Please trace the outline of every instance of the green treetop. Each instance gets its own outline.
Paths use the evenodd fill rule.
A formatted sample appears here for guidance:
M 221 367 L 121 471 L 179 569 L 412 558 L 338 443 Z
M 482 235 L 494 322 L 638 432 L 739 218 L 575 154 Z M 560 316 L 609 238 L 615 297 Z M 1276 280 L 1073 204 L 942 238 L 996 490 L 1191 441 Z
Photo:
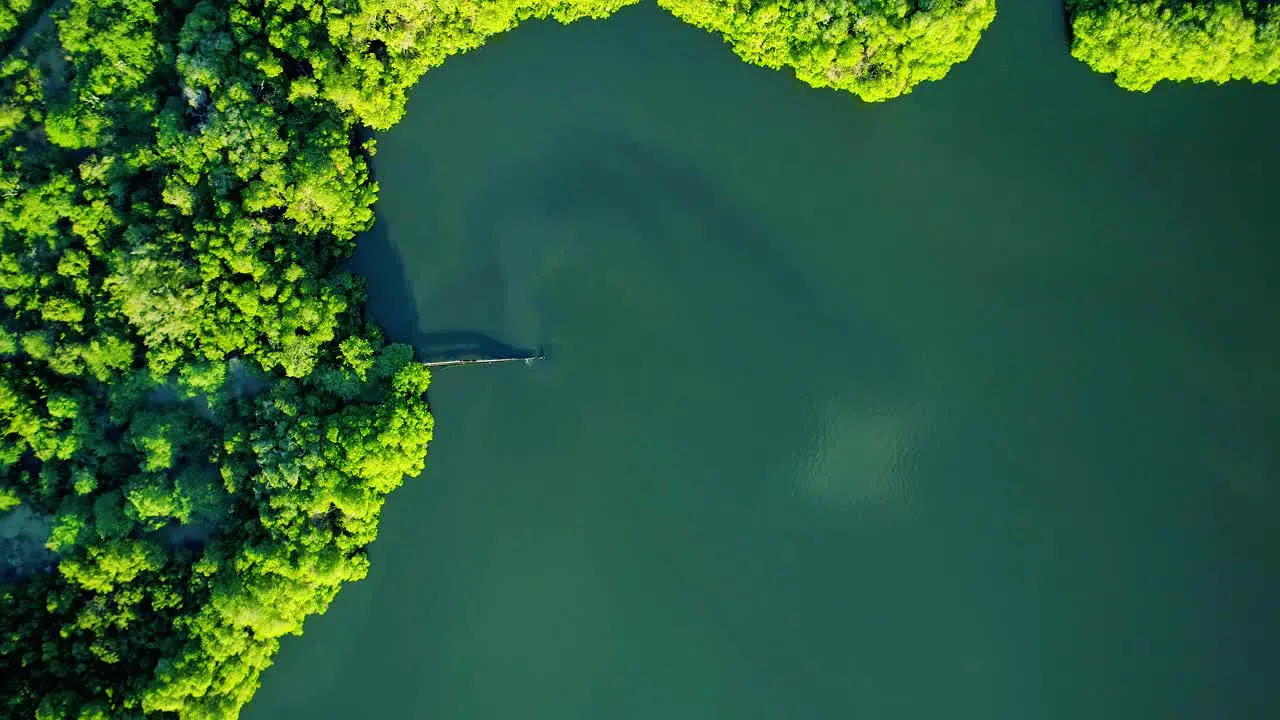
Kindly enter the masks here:
M 1234 79 L 1273 84 L 1280 81 L 1280 4 L 1235 0 L 1083 0 L 1070 6 L 1073 38 L 1072 54 L 1099 72 L 1114 74 L 1117 85 L 1130 90 L 1147 91 L 1161 80 L 1223 83 Z
M 682 19 L 700 27 L 722 33 L 735 52 L 748 62 L 771 68 L 791 67 L 799 79 L 816 87 L 831 87 L 852 92 L 867 101 L 881 101 L 908 93 L 918 83 L 943 78 L 952 66 L 970 57 L 982 32 L 995 19 L 995 0 L 935 0 L 924 2 L 903 0 L 658 0 L 660 4 Z

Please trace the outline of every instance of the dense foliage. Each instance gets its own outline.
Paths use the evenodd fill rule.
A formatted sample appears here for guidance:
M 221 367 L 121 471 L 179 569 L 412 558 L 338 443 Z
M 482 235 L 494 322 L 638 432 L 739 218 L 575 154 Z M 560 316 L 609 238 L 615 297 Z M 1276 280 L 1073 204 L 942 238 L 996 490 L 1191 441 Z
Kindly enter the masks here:
M 0 44 L 7 42 L 20 28 L 23 21 L 33 8 L 33 0 L 0 0 Z
M 1224 83 L 1230 80 L 1248 80 L 1261 83 L 1280 83 L 1280 4 L 1235 0 L 1081 0 L 1070 7 L 1073 36 L 1072 54 L 1101 73 L 1114 73 L 1117 84 L 1129 90 L 1146 91 L 1162 80 Z
M 364 285 L 341 268 L 357 234 L 370 226 L 377 189 L 367 164 L 376 147 L 363 131 L 390 127 L 404 112 L 405 92 L 424 71 L 529 18 L 603 17 L 633 0 L 59 0 L 48 33 L 26 33 L 48 2 L 0 0 L 0 39 L 10 51 L 0 64 L 0 521 L 17 508 L 42 522 L 50 567 L 0 570 L 0 716 L 20 718 L 232 718 L 252 695 L 282 636 L 300 631 L 305 617 L 324 611 L 343 583 L 363 577 L 384 498 L 405 477 L 419 473 L 433 426 L 424 397 L 430 376 L 406 345 L 388 344 L 364 312 Z M 758 2 L 754 0 L 659 0 L 682 19 L 723 32 L 740 56 L 768 67 L 790 66 L 807 83 L 850 90 L 871 101 L 901 95 L 967 57 L 995 13 L 992 0 Z M 1147 87 L 1161 77 L 1277 79 L 1277 9 L 1215 1 L 1164 6 L 1158 1 L 1080 7 L 1075 13 L 1076 53 L 1130 87 Z
M 942 79 L 953 65 L 968 58 L 995 14 L 995 0 L 658 0 L 660 5 L 692 24 L 722 33 L 737 54 L 749 62 L 771 68 L 792 67 L 798 79 L 816 87 L 831 87 L 850 91 L 867 101 L 878 101 L 904 95 L 920 82 Z
M 448 56 L 480 46 L 490 36 L 512 28 L 524 19 L 553 18 L 565 22 L 584 17 L 603 18 L 633 0 L 266 0 L 268 13 L 261 24 L 273 58 L 292 58 L 306 69 L 300 78 L 289 78 L 289 92 L 296 97 L 321 97 L 370 127 L 381 130 L 394 124 L 403 113 L 404 93 L 424 71 L 443 62 Z
M 554 3 L 411 0 L 66 0 L 55 4 L 51 32 L 24 39 L 0 64 L 0 516 L 16 507 L 46 520 L 54 568 L 0 573 L 0 716 L 20 718 L 230 718 L 250 698 L 282 635 L 299 632 L 305 616 L 324 611 L 342 583 L 363 577 L 384 497 L 406 477 L 419 472 L 433 425 L 423 396 L 430 378 L 407 346 L 388 344 L 363 312 L 363 283 L 341 269 L 358 233 L 370 226 L 376 189 L 367 167 L 374 143 L 361 140 L 363 127 L 389 127 L 403 112 L 405 89 L 426 69 L 527 17 L 573 18 L 608 13 L 620 0 L 560 0 Z M 4 0 L 0 31 L 12 41 L 36 15 L 23 0 Z

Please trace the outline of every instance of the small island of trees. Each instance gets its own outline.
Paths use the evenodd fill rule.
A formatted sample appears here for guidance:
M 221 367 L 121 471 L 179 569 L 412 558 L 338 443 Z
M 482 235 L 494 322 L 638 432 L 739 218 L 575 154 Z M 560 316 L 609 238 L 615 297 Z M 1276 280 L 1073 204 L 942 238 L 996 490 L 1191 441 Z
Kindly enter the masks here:
M 971 55 L 982 33 L 995 17 L 995 0 L 934 0 L 926 3 L 907 0 L 865 0 L 859 1 L 805 0 L 774 2 L 755 0 L 658 0 L 660 5 L 682 19 L 697 26 L 722 33 L 735 52 L 748 62 L 775 69 L 785 67 L 793 69 L 797 78 L 815 87 L 830 87 L 851 92 L 868 101 L 880 101 L 904 95 L 921 82 L 942 79 L 953 65 L 963 61 Z
M 364 309 L 364 282 L 342 270 L 358 234 L 370 227 L 377 190 L 368 166 L 376 147 L 365 131 L 390 127 L 403 115 L 406 92 L 426 70 L 529 18 L 605 18 L 627 0 L 61 0 L 0 0 L 0 260 L 0 523 L 18 518 L 41 532 L 0 574 L 0 716 L 20 718 L 234 718 L 253 694 L 283 635 L 300 632 L 305 617 L 324 611 L 343 583 L 363 577 L 384 498 L 406 477 L 419 473 L 434 426 L 424 397 L 431 375 L 407 346 L 388 342 Z M 719 33 L 750 63 L 793 69 L 799 79 L 878 101 L 900 95 L 967 58 L 996 11 L 992 0 L 757 2 L 753 0 L 660 0 L 676 16 Z M 1074 54 L 1131 89 L 1146 89 L 1159 79 L 1277 81 L 1278 6 L 1223 1 L 1120 0 L 1073 5 Z

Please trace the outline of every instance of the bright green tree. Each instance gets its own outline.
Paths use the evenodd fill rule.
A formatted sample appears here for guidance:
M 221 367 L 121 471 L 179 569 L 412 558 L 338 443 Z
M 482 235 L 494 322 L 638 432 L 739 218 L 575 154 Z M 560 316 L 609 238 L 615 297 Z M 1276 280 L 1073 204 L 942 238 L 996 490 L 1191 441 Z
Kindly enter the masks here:
M 942 79 L 952 66 L 967 59 L 995 15 L 995 0 L 933 0 L 929 2 L 895 0 L 659 0 L 659 4 L 683 20 L 703 28 L 722 33 L 737 54 L 750 63 L 776 69 L 788 66 L 806 84 L 849 91 L 868 101 L 880 101 L 904 95 L 921 82 Z
M 1114 74 L 1117 85 L 1130 90 L 1147 91 L 1163 80 L 1224 83 L 1235 79 L 1272 84 L 1280 81 L 1280 5 L 1249 0 L 1081 0 L 1071 6 L 1072 54 L 1101 73 Z

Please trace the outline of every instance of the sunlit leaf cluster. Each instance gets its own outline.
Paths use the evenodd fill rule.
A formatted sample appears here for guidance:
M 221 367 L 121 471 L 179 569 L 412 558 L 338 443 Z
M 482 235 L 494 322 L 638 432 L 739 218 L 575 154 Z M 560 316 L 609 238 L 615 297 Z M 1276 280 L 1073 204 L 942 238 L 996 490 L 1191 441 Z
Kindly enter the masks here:
M 690 23 L 722 34 L 738 55 L 748 62 L 769 68 L 791 68 L 798 79 L 817 87 L 829 87 L 852 92 L 867 101 L 881 101 L 908 93 L 919 83 L 943 78 L 954 64 L 967 60 L 995 15 L 995 0 L 744 0 L 659 0 L 659 4 Z
M 1223 83 L 1237 79 L 1272 84 L 1280 81 L 1280 4 L 1235 0 L 1107 0 L 1080 2 L 1071 7 L 1072 54 L 1100 72 L 1114 75 L 1117 84 L 1129 90 L 1147 91 L 1163 80 Z

